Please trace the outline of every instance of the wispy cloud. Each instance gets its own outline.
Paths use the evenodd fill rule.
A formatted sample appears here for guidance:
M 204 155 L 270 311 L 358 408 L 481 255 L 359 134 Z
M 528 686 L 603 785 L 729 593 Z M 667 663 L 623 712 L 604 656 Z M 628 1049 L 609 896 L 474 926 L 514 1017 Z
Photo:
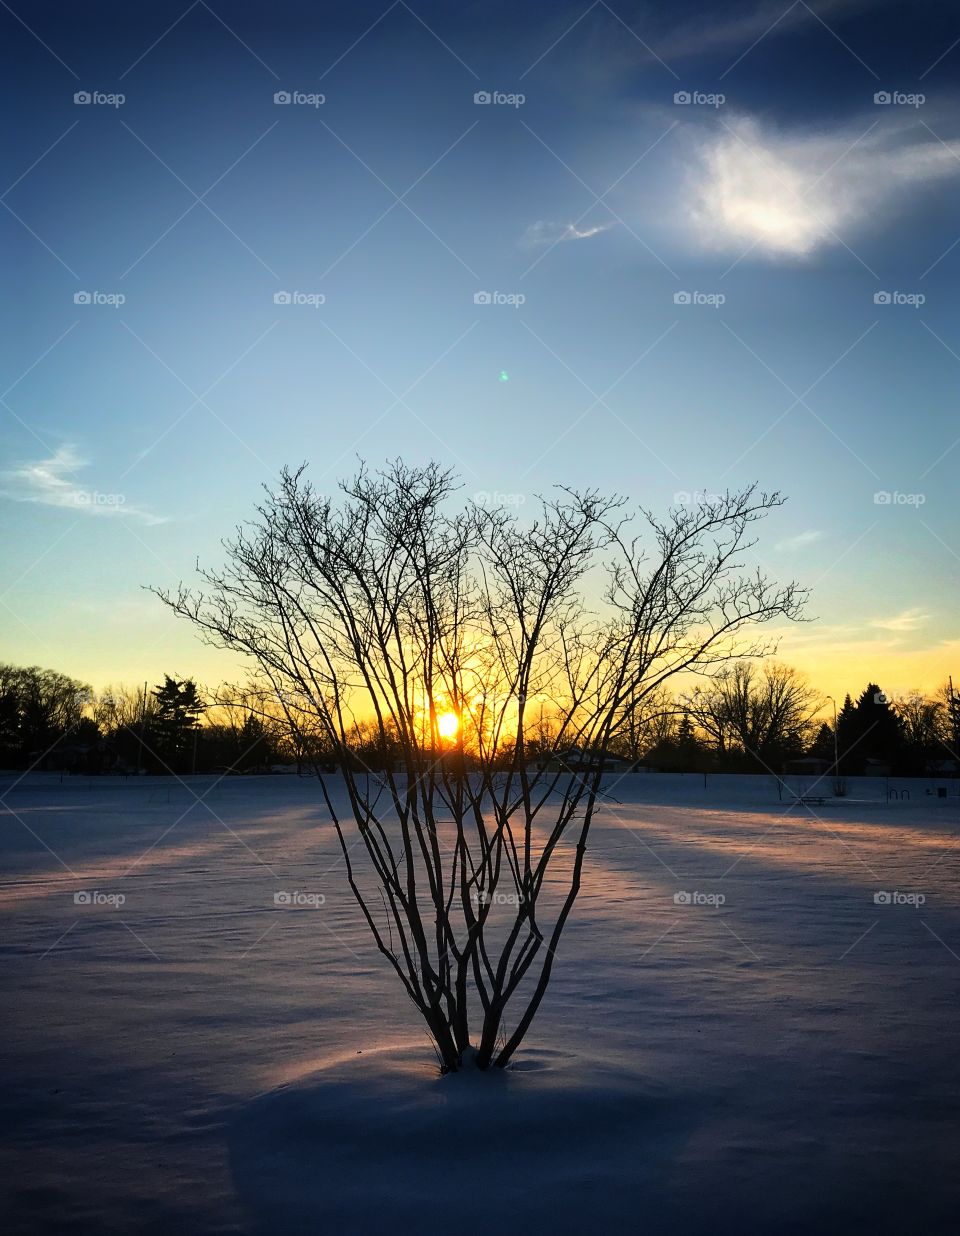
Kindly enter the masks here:
M 86 488 L 76 482 L 76 473 L 90 465 L 72 445 L 66 444 L 57 448 L 49 458 L 23 462 L 8 470 L 0 471 L 0 496 L 12 501 L 64 508 L 80 516 L 126 518 L 152 525 L 167 522 L 166 518 L 128 502 L 125 494 Z
M 917 607 L 906 609 L 899 613 L 890 617 L 871 620 L 869 626 L 881 630 L 895 632 L 908 632 L 916 630 L 923 626 L 928 620 L 930 616 Z
M 763 0 L 752 8 L 700 18 L 677 25 L 654 42 L 657 53 L 668 62 L 710 54 L 743 50 L 762 40 L 777 38 L 804 27 L 830 23 L 879 6 L 872 0 L 821 0 L 809 6 L 799 0 Z M 831 35 L 824 29 L 823 36 L 828 41 Z
M 827 132 L 784 132 L 747 116 L 719 118 L 708 134 L 697 137 L 691 177 L 692 203 L 689 217 L 701 246 L 731 253 L 751 248 L 764 255 L 803 258 L 826 246 L 852 243 L 866 227 L 930 184 L 960 175 L 960 140 L 942 140 L 918 120 L 895 118 L 880 113 Z
M 790 537 L 785 538 L 776 543 L 775 549 L 780 552 L 791 552 L 800 550 L 821 540 L 824 534 L 821 530 L 809 529 Z
M 533 247 L 541 245 L 550 245 L 562 242 L 587 239 L 609 230 L 615 226 L 614 221 L 594 226 L 580 227 L 572 223 L 563 223 L 543 220 L 539 220 L 529 226 L 521 239 L 521 244 L 526 247 Z

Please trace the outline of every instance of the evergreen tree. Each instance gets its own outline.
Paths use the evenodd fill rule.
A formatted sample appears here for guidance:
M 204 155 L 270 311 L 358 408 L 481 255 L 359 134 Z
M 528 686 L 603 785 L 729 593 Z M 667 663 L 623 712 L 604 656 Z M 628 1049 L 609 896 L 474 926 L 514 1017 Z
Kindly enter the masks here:
M 843 775 L 851 775 L 857 770 L 853 765 L 859 754 L 855 748 L 858 735 L 857 724 L 857 714 L 849 692 L 845 697 L 843 705 L 837 717 L 837 746 L 839 757 L 839 766 L 838 771 Z
M 200 717 L 205 710 L 205 706 L 199 696 L 196 685 L 191 679 L 179 681 L 166 674 L 164 682 L 153 690 L 156 707 L 151 726 L 153 743 L 162 759 L 172 771 L 181 771 L 186 763 L 186 756 L 192 745 L 192 737 L 198 726 Z
M 886 765 L 894 772 L 902 766 L 906 754 L 903 728 L 899 718 L 879 685 L 871 682 L 861 694 L 856 705 L 856 720 L 858 743 L 856 755 L 862 763 L 872 759 Z
M 238 735 L 238 753 L 236 765 L 241 771 L 264 766 L 271 762 L 271 752 L 269 742 L 264 725 L 253 713 L 247 713 Z
M 824 761 L 832 766 L 834 761 L 835 749 L 833 730 L 825 721 L 821 726 L 808 752 L 810 756 Z

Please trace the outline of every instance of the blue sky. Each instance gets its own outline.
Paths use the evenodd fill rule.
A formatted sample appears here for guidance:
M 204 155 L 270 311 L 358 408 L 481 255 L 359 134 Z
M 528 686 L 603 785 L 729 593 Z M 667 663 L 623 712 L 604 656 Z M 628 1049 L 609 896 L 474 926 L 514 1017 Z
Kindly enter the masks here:
M 236 670 L 227 656 L 204 648 L 140 586 L 191 580 L 195 558 L 208 561 L 282 465 L 307 460 L 321 489 L 365 459 L 441 459 L 460 471 L 466 492 L 533 496 L 559 482 L 622 492 L 653 508 L 754 480 L 791 498 L 764 529 L 757 557 L 773 573 L 812 585 L 814 624 L 784 635 L 781 653 L 828 691 L 858 690 L 870 675 L 892 691 L 934 686 L 959 667 L 956 478 L 959 459 L 960 106 L 952 84 L 960 56 L 960 13 L 948 4 L 605 5 L 410 4 L 184 3 L 92 4 L 70 11 L 43 1 L 0 8 L 8 64 L 0 89 L 20 122 L 2 137 L 4 281 L 0 423 L 3 660 L 52 665 L 99 685 L 181 672 L 213 684 Z

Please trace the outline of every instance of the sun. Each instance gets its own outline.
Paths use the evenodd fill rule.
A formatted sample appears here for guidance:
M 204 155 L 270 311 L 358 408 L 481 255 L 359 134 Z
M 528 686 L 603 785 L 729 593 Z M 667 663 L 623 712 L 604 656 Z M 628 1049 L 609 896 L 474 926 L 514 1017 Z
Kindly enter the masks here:
M 439 734 L 442 738 L 451 739 L 456 735 L 459 727 L 459 720 L 457 714 L 451 711 L 447 711 L 437 715 L 437 729 Z

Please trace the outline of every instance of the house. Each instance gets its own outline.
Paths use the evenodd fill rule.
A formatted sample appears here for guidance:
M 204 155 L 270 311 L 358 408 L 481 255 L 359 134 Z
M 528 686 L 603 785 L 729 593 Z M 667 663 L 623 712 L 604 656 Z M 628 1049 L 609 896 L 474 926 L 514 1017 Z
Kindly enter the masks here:
M 633 766 L 632 762 L 622 757 L 572 746 L 564 749 L 546 754 L 529 766 L 538 772 L 556 773 L 561 772 L 583 773 L 596 772 L 598 765 L 602 764 L 604 773 L 625 773 L 631 771 Z

